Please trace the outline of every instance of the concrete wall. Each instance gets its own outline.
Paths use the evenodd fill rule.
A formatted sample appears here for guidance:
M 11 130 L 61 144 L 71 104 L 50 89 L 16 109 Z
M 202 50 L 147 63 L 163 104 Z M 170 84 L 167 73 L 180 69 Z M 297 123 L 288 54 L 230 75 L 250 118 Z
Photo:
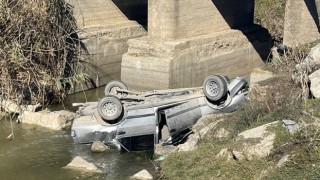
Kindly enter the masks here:
M 74 7 L 74 15 L 77 21 L 78 29 L 79 27 L 78 35 L 82 45 L 82 62 L 77 68 L 78 72 L 82 71 L 90 75 L 90 80 L 85 84 L 84 89 L 91 88 L 95 86 L 101 86 L 113 79 L 120 79 L 121 73 L 121 67 L 122 55 L 127 52 L 128 48 L 127 40 L 139 37 L 146 35 L 146 32 L 144 28 L 134 20 L 129 20 L 123 12 L 118 8 L 129 7 L 134 4 L 130 3 L 125 3 L 129 1 L 116 2 L 117 4 L 110 0 L 70 0 L 70 2 Z M 128 9 L 125 13 L 131 17 L 141 17 L 139 14 L 131 13 Z M 146 6 L 145 1 L 140 0 L 134 6 Z M 76 92 L 82 89 L 78 86 L 70 92 Z
M 200 86 L 208 75 L 217 73 L 227 75 L 232 78 L 236 76 L 246 76 L 254 67 L 262 65 L 264 60 L 268 55 L 271 45 L 271 40 L 270 36 L 266 30 L 258 26 L 253 26 L 254 4 L 254 0 L 148 0 L 148 36 L 136 39 L 128 40 L 129 46 L 128 52 L 122 58 L 121 78 L 131 89 L 142 90 L 161 89 Z
M 208 75 L 217 73 L 227 75 L 231 78 L 238 76 L 247 76 L 253 68 L 263 64 L 262 59 L 267 58 L 271 44 L 271 40 L 266 30 L 256 26 L 250 26 L 241 30 L 229 30 L 198 36 L 171 41 L 160 41 L 144 37 L 130 40 L 128 52 L 123 57 L 121 79 L 127 84 L 130 89 L 143 90 L 161 89 L 185 87 L 193 87 L 202 85 L 203 81 Z
M 319 26 L 319 13 L 318 15 L 316 4 L 319 4 L 318 0 L 287 0 L 285 15 L 284 32 L 284 44 L 290 47 L 294 47 L 305 44 L 313 42 L 320 39 Z
M 150 38 L 172 39 L 176 39 L 189 37 L 227 30 L 227 29 L 240 27 L 248 24 L 252 24 L 253 20 L 254 6 L 254 0 L 227 0 L 229 1 L 216 0 L 149 0 L 149 20 L 148 33 Z

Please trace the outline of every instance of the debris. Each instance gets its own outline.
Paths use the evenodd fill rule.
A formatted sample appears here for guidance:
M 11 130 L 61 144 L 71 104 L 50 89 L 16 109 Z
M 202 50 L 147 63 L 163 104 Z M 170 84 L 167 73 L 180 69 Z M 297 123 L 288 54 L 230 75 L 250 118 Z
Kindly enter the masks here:
M 298 125 L 295 121 L 289 120 L 282 120 L 283 124 L 281 125 L 285 128 L 292 134 L 298 131 L 299 131 L 300 128 L 299 123 Z

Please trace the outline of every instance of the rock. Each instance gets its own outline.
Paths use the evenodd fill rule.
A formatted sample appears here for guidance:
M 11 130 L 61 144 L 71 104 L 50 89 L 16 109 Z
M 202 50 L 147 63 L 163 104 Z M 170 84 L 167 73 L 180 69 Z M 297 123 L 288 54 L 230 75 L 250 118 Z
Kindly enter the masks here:
M 148 171 L 144 169 L 144 170 L 141 171 L 130 177 L 130 179 L 135 180 L 153 180 L 153 177 Z
M 273 77 L 274 77 L 274 73 L 273 73 L 269 71 L 263 70 L 260 68 L 257 68 L 253 69 L 253 70 L 250 75 L 250 84 L 252 84 L 262 81 L 269 79 Z
M 313 47 L 307 57 L 299 64 L 297 64 L 293 71 L 292 78 L 295 82 L 296 83 L 300 83 L 301 79 L 302 78 L 306 78 L 303 76 L 307 76 L 310 74 L 314 72 L 320 68 L 320 43 Z
M 211 115 L 203 117 L 196 123 L 192 129 L 193 129 L 194 134 L 192 134 L 190 135 L 185 143 L 179 145 L 177 150 L 181 152 L 182 151 L 191 151 L 196 149 L 198 144 L 200 140 L 206 138 L 210 138 L 210 133 L 211 133 L 216 129 L 218 124 L 226 119 L 226 115 L 225 114 L 221 114 L 219 115 Z M 218 136 L 223 136 L 226 134 L 218 134 Z M 218 132 L 221 133 L 228 133 L 225 131 L 223 132 Z
M 232 155 L 234 159 L 240 161 L 246 159 L 246 157 L 242 154 L 244 153 L 239 151 L 233 150 L 232 151 Z
M 155 146 L 154 155 L 159 156 L 165 156 L 173 152 L 178 150 L 178 147 L 171 145 L 162 146 L 161 144 L 156 144 Z
M 282 157 L 278 162 L 276 166 L 278 168 L 280 168 L 284 166 L 285 164 L 289 159 L 289 155 L 286 155 Z
M 234 148 L 233 153 L 236 158 L 237 159 L 241 160 L 245 157 L 246 159 L 250 160 L 254 157 L 264 157 L 268 156 L 273 148 L 274 140 L 276 136 L 274 132 L 267 131 L 269 130 L 267 129 L 273 126 L 276 126 L 278 122 L 276 121 L 271 123 L 270 123 L 251 129 L 238 134 L 237 140 L 237 146 Z
M 310 85 L 311 83 L 310 90 L 312 94 L 315 98 L 320 98 L 320 69 L 316 71 L 310 75 L 309 74 Z M 320 49 L 319 50 L 320 52 Z M 320 60 L 320 57 L 319 58 Z
M 45 111 L 35 112 L 31 112 L 27 111 L 23 112 L 21 116 L 20 117 L 20 121 L 23 123 L 37 125 L 54 130 L 60 130 L 64 128 L 69 128 L 67 127 L 71 126 L 71 121 L 75 118 L 76 114 L 75 113 L 64 110 L 52 112 L 47 110 L 43 110 Z
M 198 144 L 199 144 L 199 142 L 201 138 L 200 134 L 198 133 L 193 134 L 189 135 L 188 139 L 184 144 L 180 144 L 178 147 L 178 150 L 179 152 L 184 151 L 191 151 L 196 149 Z
M 286 76 L 276 76 L 272 78 L 267 80 L 258 82 L 250 85 L 249 92 L 249 97 L 250 101 L 255 102 L 257 102 L 265 105 L 271 110 L 278 107 L 278 106 L 282 104 L 291 103 L 301 98 L 300 92 L 301 90 L 292 83 L 291 78 L 292 77 Z
M 223 148 L 225 149 L 221 149 L 219 153 L 215 156 L 215 159 L 227 159 L 225 160 L 229 161 L 233 159 L 233 155 L 231 151 L 227 148 Z
M 3 110 L 8 113 L 13 114 L 21 114 L 25 111 L 35 112 L 36 109 L 42 106 L 40 105 L 42 104 L 30 105 L 19 105 L 13 101 L 9 100 L 5 100 L 1 98 L 0 99 L 0 105 Z
M 222 128 L 218 129 L 214 134 L 213 137 L 218 138 L 225 138 L 229 137 L 230 132 L 228 131 L 224 128 Z
M 285 128 L 292 134 L 300 130 L 300 128 L 299 124 L 298 124 L 295 122 L 291 120 L 282 120 L 283 124 L 282 126 Z
M 96 153 L 100 152 L 104 152 L 112 150 L 109 148 L 111 147 L 109 147 L 102 142 L 100 141 L 96 141 L 92 143 L 91 147 L 91 151 L 94 152 L 98 152 Z
M 88 162 L 79 156 L 77 156 L 66 166 L 65 167 L 65 168 L 69 168 L 88 171 L 94 172 L 101 173 L 103 172 L 99 169 L 93 164 Z

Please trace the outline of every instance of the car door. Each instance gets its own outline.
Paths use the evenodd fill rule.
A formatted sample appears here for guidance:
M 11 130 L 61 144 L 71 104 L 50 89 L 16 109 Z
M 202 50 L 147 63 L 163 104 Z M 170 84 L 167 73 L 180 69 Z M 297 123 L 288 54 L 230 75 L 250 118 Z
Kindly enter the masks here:
M 154 143 L 154 137 L 156 128 L 157 116 L 154 108 L 147 108 L 144 109 L 129 110 L 127 118 L 118 126 L 116 137 L 116 140 L 120 143 L 121 147 L 127 151 L 132 151 L 149 150 L 153 149 Z
M 186 102 L 182 104 L 169 108 L 165 110 L 166 121 L 168 128 L 170 136 L 172 136 L 179 133 L 186 129 L 191 128 L 201 117 L 202 116 L 200 108 L 201 107 L 199 103 L 198 98 L 197 99 L 193 99 Z

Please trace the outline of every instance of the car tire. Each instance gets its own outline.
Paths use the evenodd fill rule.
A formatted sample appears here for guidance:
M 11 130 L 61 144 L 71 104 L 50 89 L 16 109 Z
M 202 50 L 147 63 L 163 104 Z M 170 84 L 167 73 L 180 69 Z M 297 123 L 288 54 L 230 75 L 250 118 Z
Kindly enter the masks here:
M 203 84 L 203 91 L 206 97 L 207 98 L 212 101 L 217 101 L 219 100 L 227 94 L 227 79 L 224 77 L 220 75 L 209 75 L 205 80 Z
M 114 81 L 110 81 L 105 87 L 105 90 L 104 91 L 105 95 L 116 95 L 117 93 L 117 91 L 115 90 L 120 89 L 126 90 L 128 89 L 126 85 L 121 81 L 116 80 L 112 80 Z
M 97 109 L 98 113 L 102 119 L 108 122 L 112 122 L 113 123 L 118 121 L 121 120 L 124 113 L 123 111 L 123 107 L 121 101 L 116 97 L 111 95 L 107 95 L 98 102 Z

